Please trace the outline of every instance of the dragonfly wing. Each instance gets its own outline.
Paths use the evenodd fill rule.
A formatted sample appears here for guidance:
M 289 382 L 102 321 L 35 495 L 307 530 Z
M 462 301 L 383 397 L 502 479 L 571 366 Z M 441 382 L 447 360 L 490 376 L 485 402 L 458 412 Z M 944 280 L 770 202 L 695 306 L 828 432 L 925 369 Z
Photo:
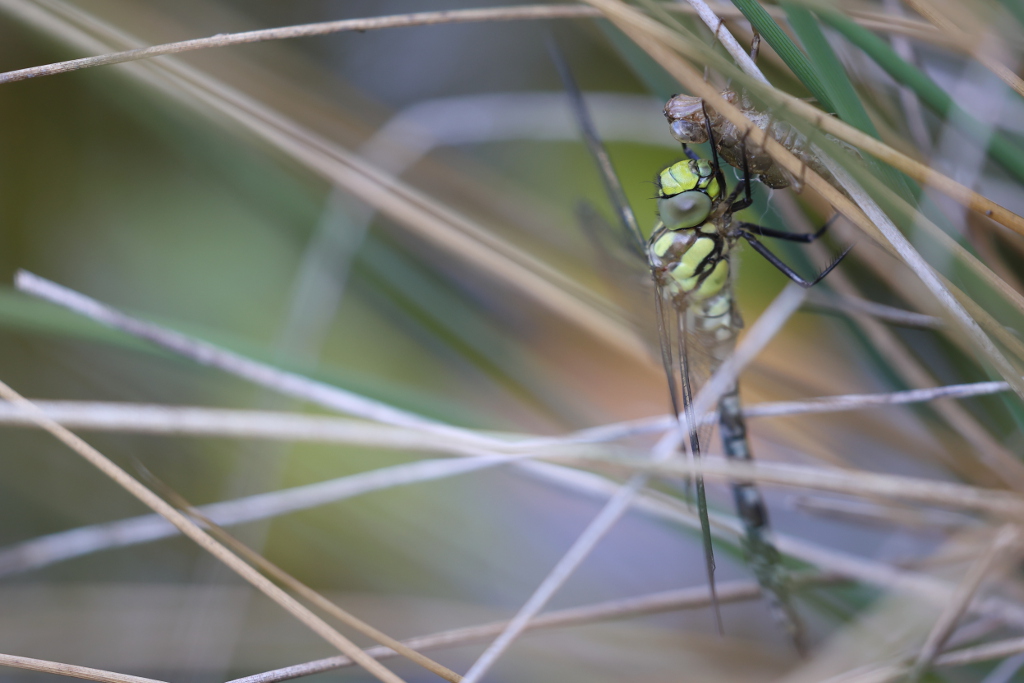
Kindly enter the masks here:
M 683 442 L 691 458 L 699 458 L 701 451 L 701 430 L 696 423 L 692 403 L 693 397 L 690 372 L 688 315 L 686 309 L 680 310 L 678 302 L 657 286 L 655 300 L 662 360 L 668 386 L 673 411 L 678 420 L 682 414 L 685 423 L 683 427 L 687 432 Z M 703 551 L 711 601 L 717 627 L 720 634 L 724 634 L 715 582 L 715 564 L 704 481 L 699 472 L 693 479 L 698 516 L 701 524 Z

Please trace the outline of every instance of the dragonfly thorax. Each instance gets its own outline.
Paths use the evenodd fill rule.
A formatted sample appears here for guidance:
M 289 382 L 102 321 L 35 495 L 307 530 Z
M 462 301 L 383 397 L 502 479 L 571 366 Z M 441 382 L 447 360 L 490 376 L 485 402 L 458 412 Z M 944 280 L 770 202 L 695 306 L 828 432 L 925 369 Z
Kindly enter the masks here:
M 652 237 L 649 243 L 648 254 L 654 275 L 660 287 L 680 304 L 704 301 L 714 297 L 727 288 L 729 277 L 729 264 L 727 256 L 727 239 L 718 233 L 713 223 L 707 222 L 695 230 L 670 230 L 663 226 Z

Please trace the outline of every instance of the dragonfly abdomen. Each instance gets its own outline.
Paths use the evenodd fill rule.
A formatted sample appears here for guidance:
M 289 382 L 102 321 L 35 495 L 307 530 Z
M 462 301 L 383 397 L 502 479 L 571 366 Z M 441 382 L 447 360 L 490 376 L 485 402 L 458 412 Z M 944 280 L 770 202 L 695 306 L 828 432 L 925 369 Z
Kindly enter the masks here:
M 747 433 L 738 395 L 738 385 L 733 385 L 732 389 L 721 398 L 719 403 L 720 419 L 719 426 L 725 457 L 750 462 L 752 458 L 747 439 Z M 733 493 L 739 516 L 749 529 L 761 529 L 768 523 L 766 506 L 759 490 L 751 482 L 738 482 L 733 484 Z

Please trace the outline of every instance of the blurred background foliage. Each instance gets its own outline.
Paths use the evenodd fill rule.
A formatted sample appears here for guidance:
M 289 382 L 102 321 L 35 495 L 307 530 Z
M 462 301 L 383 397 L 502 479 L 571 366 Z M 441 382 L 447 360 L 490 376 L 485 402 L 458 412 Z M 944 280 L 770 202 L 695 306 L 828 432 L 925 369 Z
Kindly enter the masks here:
M 666 411 L 667 397 L 660 371 L 650 358 L 613 348 L 492 276 L 486 264 L 470 264 L 395 224 L 222 117 L 161 91 L 121 65 L 4 85 L 0 98 L 0 283 L 24 268 L 149 320 L 412 411 L 467 427 L 550 434 Z M 595 111 L 641 226 L 655 223 L 653 176 L 680 155 L 646 82 L 629 64 L 607 24 L 582 21 L 477 23 L 352 33 L 199 52 L 177 57 L 345 148 L 366 151 L 389 120 L 426 103 L 445 105 L 451 131 L 477 125 L 473 97 L 562 93 L 544 43 L 553 25 L 584 91 L 616 95 Z M 239 536 L 298 577 L 398 637 L 507 616 L 521 603 L 598 509 L 598 503 L 501 470 L 371 494 L 235 529 Z M 6 578 L 0 590 L 0 650 L 172 680 L 222 680 L 333 653 L 183 539 L 103 552 Z M 438 147 L 402 171 L 402 179 L 563 273 L 641 337 L 651 338 L 648 292 L 606 257 L 619 249 L 614 230 L 599 238 L 578 223 L 579 202 L 591 201 L 609 216 L 597 174 L 563 109 L 560 133 L 519 134 Z M 18 294 L 7 284 L 0 291 L 0 345 L 4 380 L 30 398 L 318 411 L 181 359 Z M 793 655 L 760 603 L 723 607 L 728 640 L 717 640 L 707 611 L 665 615 L 525 638 L 493 680 L 670 680 L 685 671 L 696 680 L 762 680 L 792 664 Z M 143 466 L 197 505 L 314 482 L 417 459 L 420 454 L 339 446 L 91 433 L 88 441 L 132 472 Z M 812 458 L 956 480 L 955 440 L 933 412 L 911 409 L 757 422 L 752 428 L 758 457 L 808 463 Z M 4 427 L 0 544 L 6 548 L 41 535 L 144 513 L 141 506 L 45 434 Z M 747 402 L 903 388 L 868 342 L 841 316 L 800 314 L 743 378 Z M 84 1 L 71 5 L 150 44 L 257 28 L 425 10 L 417 2 Z M 554 602 L 563 606 L 702 583 L 699 545 L 692 533 L 636 515 L 624 519 Z M 804 514 L 771 491 L 772 516 L 779 529 L 853 552 L 894 561 L 934 547 L 941 535 L 892 527 L 871 528 Z M 0 69 L 8 70 L 82 56 L 68 41 L 17 22 L 4 6 Z M 961 351 L 932 331 L 906 333 L 943 382 L 983 379 Z M 743 256 L 738 287 L 743 317 L 753 320 L 785 283 L 762 259 Z M 870 591 L 811 595 L 804 605 L 818 643 L 871 595 Z M 996 437 L 1019 447 L 1018 428 L 999 399 L 976 399 L 967 405 Z M 856 93 L 898 128 L 894 84 L 867 68 Z M 880 256 L 860 245 L 844 269 L 877 300 L 902 306 L 891 284 L 878 284 L 865 260 Z M 920 54 L 933 78 L 954 77 L 960 58 L 927 46 Z M 764 45 L 761 63 L 772 81 L 800 96 L 807 94 Z M 1019 212 L 1023 205 L 1017 181 L 995 170 L 993 191 Z M 748 221 L 786 221 L 760 185 Z M 828 207 L 804 194 L 796 206 L 807 229 L 823 221 Z M 748 576 L 741 562 L 722 553 L 719 580 Z M 469 647 L 438 655 L 449 666 L 465 668 L 477 650 Z M 542 131 L 553 111 L 549 106 L 521 124 Z M 804 272 L 828 257 L 791 252 Z M 409 664 L 395 668 L 411 682 L 431 678 Z M 713 505 L 730 510 L 728 490 L 715 486 Z M 1021 117 L 1005 116 L 1006 133 L 1019 139 Z M 322 676 L 369 681 L 364 672 L 352 670 Z M 846 50 L 846 64 L 862 65 L 863 57 Z M 1021 253 L 1016 245 L 1007 258 L 1016 270 Z M 456 0 L 444 8 L 488 6 Z M 840 227 L 838 243 L 855 237 Z M 4 672 L 12 680 L 39 676 Z

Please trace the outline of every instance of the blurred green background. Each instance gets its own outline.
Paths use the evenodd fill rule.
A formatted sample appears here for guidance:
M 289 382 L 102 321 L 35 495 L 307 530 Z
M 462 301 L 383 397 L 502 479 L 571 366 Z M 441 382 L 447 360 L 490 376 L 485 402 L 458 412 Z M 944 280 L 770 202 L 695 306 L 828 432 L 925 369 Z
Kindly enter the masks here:
M 665 384 L 653 362 L 613 349 L 491 275 L 485 264 L 468 263 L 379 216 L 311 171 L 186 96 L 173 97 L 127 67 L 115 66 L 5 85 L 0 93 L 0 282 L 0 350 L 4 380 L 28 397 L 322 412 L 178 358 L 13 292 L 9 284 L 17 268 L 29 270 L 143 318 L 424 415 L 469 427 L 551 434 L 666 411 Z M 562 94 L 544 42 L 552 25 L 584 90 L 620 96 L 596 112 L 629 196 L 645 229 L 654 223 L 653 180 L 658 169 L 681 156 L 661 119 L 660 103 L 631 72 L 599 26 L 591 21 L 469 23 L 354 33 L 193 53 L 179 58 L 341 146 L 359 151 L 394 117 L 428 101 L 447 108 L 447 131 L 468 131 L 487 113 L 455 98 L 498 94 L 511 106 L 530 93 Z M 501 470 L 372 494 L 236 529 L 239 536 L 298 577 L 398 637 L 510 616 L 598 509 L 599 503 Z M 329 648 L 184 540 L 175 539 L 104 552 L 5 577 L 0 594 L 3 651 L 173 680 L 218 681 L 333 654 Z M 617 233 L 598 239 L 577 223 L 578 202 L 588 199 L 610 217 L 597 174 L 568 120 L 549 129 L 550 107 L 519 123 L 549 131 L 444 144 L 403 172 L 402 178 L 606 300 L 628 329 L 650 338 L 649 295 L 606 257 L 620 250 Z M 683 671 L 742 680 L 780 669 L 792 656 L 761 604 L 723 608 L 730 642 L 718 641 L 707 611 L 648 618 L 525 639 L 494 680 L 668 680 Z M 87 440 L 131 472 L 143 466 L 197 505 L 334 478 L 422 457 L 367 448 L 92 433 Z M 139 505 L 46 434 L 3 428 L 0 545 L 8 548 L 37 536 L 144 513 Z M 272 26 L 425 10 L 415 2 L 127 2 L 105 0 L 71 5 L 150 44 Z M 691 533 L 632 515 L 622 522 L 554 602 L 567 605 L 703 583 L 699 547 Z M 855 361 L 829 364 L 825 354 L 843 354 L 842 327 L 832 320 L 801 316 L 750 378 L 751 395 L 803 395 L 875 388 Z M 7 70 L 82 56 L 66 37 L 28 25 L 1 13 L 0 69 Z M 784 279 L 761 259 L 743 258 L 739 286 L 743 313 L 751 320 L 781 288 Z M 802 359 L 807 383 L 779 384 L 786 358 Z M 468 648 L 438 655 L 445 664 L 464 668 L 477 650 Z M 847 529 L 851 547 L 880 543 L 871 533 Z M 747 575 L 722 553 L 719 580 Z M 432 678 L 401 663 L 396 670 L 413 682 Z M 322 677 L 370 680 L 355 669 Z M 728 510 L 728 493 L 715 487 L 715 505 Z M 812 440 L 836 426 L 823 418 Z M 42 677 L 4 671 L 5 681 Z M 737 641 L 745 654 L 722 663 Z M 854 438 L 877 448 L 867 428 Z

